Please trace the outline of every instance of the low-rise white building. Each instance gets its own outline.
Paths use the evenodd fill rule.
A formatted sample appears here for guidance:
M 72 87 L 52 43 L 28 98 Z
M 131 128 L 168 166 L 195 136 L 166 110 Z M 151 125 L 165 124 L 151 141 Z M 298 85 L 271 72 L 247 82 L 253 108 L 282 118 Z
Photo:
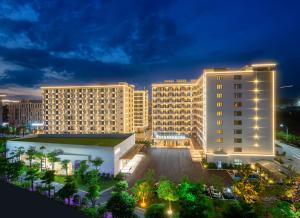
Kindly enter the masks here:
M 88 162 L 92 160 L 96 158 L 100 158 L 104 161 L 99 171 L 103 173 L 108 173 L 112 175 L 116 175 L 125 167 L 123 163 L 126 163 L 120 158 L 135 145 L 135 134 L 112 134 L 90 135 L 71 135 L 41 135 L 37 137 L 27 138 L 23 138 L 7 141 L 8 154 L 6 155 L 10 156 L 11 152 L 22 146 L 26 152 L 31 147 L 35 147 L 36 151 L 41 151 L 46 154 L 53 151 L 58 151 L 58 158 L 61 160 L 70 160 L 70 168 L 74 169 L 78 168 L 80 161 L 87 161 L 92 169 L 93 165 Z M 55 165 L 55 169 L 58 174 L 63 174 L 64 170 L 63 171 L 59 163 Z M 47 169 L 52 167 L 48 160 L 44 165 Z M 23 158 L 26 162 L 26 154 Z

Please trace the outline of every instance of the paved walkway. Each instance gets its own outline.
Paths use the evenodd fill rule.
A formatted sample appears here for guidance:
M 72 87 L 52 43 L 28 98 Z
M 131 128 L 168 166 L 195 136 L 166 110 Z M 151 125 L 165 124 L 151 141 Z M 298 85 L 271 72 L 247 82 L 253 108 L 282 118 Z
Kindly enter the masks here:
M 128 176 L 129 187 L 132 187 L 137 180 L 143 178 L 149 169 L 153 169 L 155 172 L 155 178 L 157 181 L 161 177 L 166 177 L 179 184 L 185 176 L 195 183 L 203 179 L 208 184 L 210 183 L 209 179 L 210 179 L 212 175 L 217 175 L 223 178 L 225 185 L 232 185 L 232 180 L 229 174 L 224 170 L 210 170 L 202 169 L 200 163 L 192 161 L 189 150 L 188 149 L 168 148 L 150 148 L 147 152 L 143 161 L 139 165 L 133 174 Z

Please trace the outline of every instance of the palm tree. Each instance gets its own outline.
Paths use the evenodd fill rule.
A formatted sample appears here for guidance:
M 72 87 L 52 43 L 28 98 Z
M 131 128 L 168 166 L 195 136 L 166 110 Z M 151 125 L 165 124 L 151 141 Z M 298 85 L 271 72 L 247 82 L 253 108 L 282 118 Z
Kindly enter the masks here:
M 100 166 L 102 165 L 104 161 L 100 158 L 98 157 L 93 160 L 91 160 L 92 164 L 95 166 L 96 170 L 100 171 L 99 170 Z
M 32 161 L 33 161 L 35 157 L 36 151 L 35 147 L 31 146 L 30 146 L 26 153 L 27 157 L 28 155 L 29 164 L 30 168 L 32 165 Z
M 58 156 L 58 153 L 54 151 L 49 153 L 48 152 L 47 158 L 48 156 L 48 159 L 52 166 L 52 170 L 56 169 L 55 168 L 55 163 L 60 161 L 60 158 L 56 157 Z
M 43 162 L 45 158 L 45 154 L 42 152 L 38 151 L 37 153 L 36 151 L 35 157 L 39 159 L 40 161 L 40 169 L 42 172 Z
M 18 147 L 15 152 L 15 154 L 17 157 L 20 162 L 21 156 L 22 155 L 25 153 L 24 147 Z
M 29 168 L 26 173 L 25 179 L 26 181 L 30 181 L 31 185 L 31 189 L 33 192 L 34 188 L 34 181 L 38 179 L 40 174 L 40 172 L 38 168 L 32 167 L 33 168 Z
M 46 184 L 48 192 L 48 197 L 50 197 L 51 193 L 51 189 L 55 188 L 52 186 L 52 182 L 54 182 L 55 175 L 55 171 L 51 170 L 46 170 L 48 171 L 45 171 L 44 175 L 41 177 L 42 183 Z
M 65 185 L 58 191 L 56 195 L 62 200 L 68 199 L 68 203 L 70 206 L 70 201 L 72 196 L 77 192 L 77 187 L 75 183 L 74 178 L 73 176 L 67 176 L 65 181 Z
M 66 159 L 61 162 L 62 164 L 62 168 L 65 169 L 66 175 L 68 175 L 68 166 L 70 162 L 71 161 Z

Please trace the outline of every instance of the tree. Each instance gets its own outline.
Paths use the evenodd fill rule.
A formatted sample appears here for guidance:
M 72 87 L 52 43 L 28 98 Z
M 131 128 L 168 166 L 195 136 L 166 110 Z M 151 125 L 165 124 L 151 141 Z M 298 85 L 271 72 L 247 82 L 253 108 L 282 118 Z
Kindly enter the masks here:
M 300 212 L 299 210 L 297 211 L 292 204 L 289 203 L 284 201 L 277 201 L 269 208 L 269 212 L 272 217 L 275 218 L 280 218 L 284 217 L 289 218 L 295 218 L 300 217 Z
M 101 165 L 102 165 L 104 161 L 100 158 L 98 157 L 93 160 L 91 160 L 92 163 L 95 167 L 98 172 Z
M 37 151 L 35 155 L 36 158 L 40 160 L 40 169 L 42 172 L 43 166 L 43 162 L 45 158 L 45 154 L 43 152 Z
M 65 184 L 64 185 L 56 194 L 56 196 L 62 200 L 68 199 L 68 205 L 70 205 L 72 195 L 73 196 L 76 192 L 77 194 L 77 187 L 75 183 L 74 178 L 73 176 L 67 176 L 65 180 Z
M 54 182 L 55 175 L 55 171 L 51 170 L 46 170 L 48 171 L 45 171 L 43 176 L 41 177 L 42 183 L 46 184 L 46 188 L 48 192 L 48 197 L 50 197 L 51 193 L 51 189 L 55 188 L 52 186 L 52 182 Z
M 91 202 L 92 203 L 92 207 L 95 207 L 96 203 L 96 200 L 99 199 L 100 195 L 100 190 L 101 192 L 100 186 L 96 184 L 92 184 L 94 185 L 90 185 L 88 188 L 88 190 L 86 196 Z
M 134 210 L 136 205 L 136 201 L 135 200 L 131 195 L 126 192 L 122 191 L 124 192 L 119 192 L 112 194 L 111 198 L 108 200 L 107 205 L 107 210 L 108 210 L 112 213 L 113 217 L 124 218 L 132 218 L 134 215 Z
M 153 204 L 151 205 L 146 209 L 145 214 L 145 218 L 167 218 L 167 215 L 165 213 L 165 206 L 161 204 Z
M 52 170 L 55 170 L 55 163 L 60 161 L 60 158 L 56 157 L 60 154 L 56 151 L 55 151 L 48 153 L 47 157 L 52 166 Z
M 224 208 L 223 212 L 222 213 L 223 217 L 227 217 L 242 218 L 244 217 L 243 210 L 243 209 L 239 203 L 239 201 L 228 201 L 228 202 Z
M 28 157 L 29 163 L 29 167 L 32 167 L 32 162 L 34 159 L 36 154 L 36 150 L 35 147 L 31 146 L 30 146 L 28 150 L 27 149 L 26 154 Z
M 25 153 L 24 147 L 18 147 L 15 152 L 15 154 L 17 157 L 20 162 L 21 156 L 22 155 Z
M 34 189 L 34 181 L 38 179 L 40 175 L 39 169 L 35 167 L 32 167 L 28 169 L 27 170 L 25 178 L 26 181 L 30 181 L 31 187 L 30 185 L 32 192 Z
M 84 176 L 83 180 L 84 184 L 89 185 L 94 185 L 98 184 L 100 180 L 99 171 L 97 170 L 91 170 L 87 172 Z
M 201 183 L 191 183 L 190 181 L 186 180 L 179 185 L 178 190 L 178 194 L 180 209 L 179 207 L 180 217 L 184 218 L 195 217 L 202 217 L 204 218 L 209 217 L 213 217 L 214 213 L 213 203 L 212 200 L 205 195 L 204 192 L 203 184 Z
M 142 207 L 146 207 L 146 203 L 145 200 L 148 200 L 151 196 L 153 192 L 153 188 L 148 180 L 144 179 L 136 182 L 132 190 L 132 192 L 134 196 L 137 201 L 142 201 L 141 204 Z
M 113 189 L 113 192 L 118 192 L 127 191 L 128 189 L 128 185 L 127 181 L 120 181 L 116 183 Z
M 171 201 L 177 201 L 178 199 L 177 193 L 176 192 L 176 188 L 175 184 L 170 181 L 166 179 L 163 179 L 159 181 L 159 183 L 157 191 L 158 197 L 164 200 L 169 201 L 169 208 L 168 213 L 171 214 L 172 212 L 171 205 Z
M 71 160 L 65 160 L 67 159 L 63 160 L 61 163 L 62 165 L 62 169 L 66 169 L 65 170 L 66 175 L 68 175 L 68 168 L 70 161 Z
M 82 184 L 84 183 L 84 179 L 85 175 L 86 172 L 89 167 L 87 164 L 87 161 L 81 161 L 79 167 L 75 172 L 75 174 L 74 172 L 75 178 L 78 184 Z

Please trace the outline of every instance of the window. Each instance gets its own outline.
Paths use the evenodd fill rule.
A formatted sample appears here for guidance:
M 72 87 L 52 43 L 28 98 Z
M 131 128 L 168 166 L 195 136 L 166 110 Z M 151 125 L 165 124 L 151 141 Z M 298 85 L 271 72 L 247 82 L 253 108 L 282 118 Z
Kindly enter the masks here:
M 219 143 L 223 143 L 223 138 L 216 138 L 216 142 Z
M 234 102 L 234 107 L 237 108 L 242 107 L 242 102 Z
M 223 121 L 221 120 L 217 120 L 217 125 L 219 126 L 223 125 Z
M 222 107 L 223 105 L 223 103 L 221 102 L 217 102 L 216 105 L 218 107 Z
M 242 75 L 234 75 L 234 80 L 241 80 L 242 79 Z
M 216 78 L 218 80 L 222 80 L 223 78 L 223 76 L 221 75 L 217 75 Z
M 218 98 L 218 99 L 223 97 L 223 94 L 221 93 L 217 93 L 216 97 Z
M 242 134 L 242 130 L 240 129 L 234 129 L 234 134 Z
M 234 111 L 234 116 L 242 116 L 242 111 Z
M 234 147 L 234 152 L 242 152 L 242 148 L 240 147 Z
M 234 89 L 237 90 L 242 88 L 242 84 L 234 84 Z
M 216 86 L 216 87 L 218 90 L 223 89 L 223 85 L 218 83 Z
M 217 116 L 222 116 L 223 114 L 223 112 L 221 111 L 217 111 L 216 115 L 217 113 Z
M 242 120 L 234 120 L 234 125 L 242 125 Z
M 234 138 L 234 143 L 242 143 L 242 138 Z
M 242 98 L 242 93 L 234 93 L 234 97 L 235 99 L 240 98 Z
M 223 134 L 223 129 L 217 129 L 216 132 L 216 134 Z

